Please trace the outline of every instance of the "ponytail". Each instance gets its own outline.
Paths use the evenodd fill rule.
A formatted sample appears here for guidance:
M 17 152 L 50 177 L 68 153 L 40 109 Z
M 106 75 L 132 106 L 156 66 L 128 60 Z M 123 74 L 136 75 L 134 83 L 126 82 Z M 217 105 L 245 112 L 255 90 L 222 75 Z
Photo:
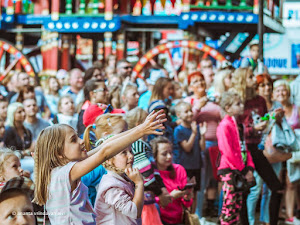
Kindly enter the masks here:
M 84 132 L 83 138 L 85 146 L 87 151 L 90 151 L 92 147 L 91 145 L 90 138 L 90 131 L 92 130 L 93 126 L 94 125 L 90 125 L 87 127 L 86 128 Z

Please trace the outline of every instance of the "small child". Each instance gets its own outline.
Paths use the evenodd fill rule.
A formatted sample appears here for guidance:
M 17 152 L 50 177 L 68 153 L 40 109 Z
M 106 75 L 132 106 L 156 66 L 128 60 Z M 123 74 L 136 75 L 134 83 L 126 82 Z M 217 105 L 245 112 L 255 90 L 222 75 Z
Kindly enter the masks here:
M 123 116 L 119 114 L 104 114 L 97 117 L 93 125 L 90 125 L 87 127 L 84 133 L 84 140 L 87 151 L 89 151 L 99 145 L 103 143 L 103 141 L 113 134 L 118 134 L 122 132 L 127 130 L 127 125 L 125 120 Z M 88 188 L 88 194 L 91 204 L 94 206 L 98 188 L 103 175 L 107 173 L 105 169 L 102 165 L 100 165 L 87 174 L 82 177 L 82 181 Z M 94 130 L 93 126 L 96 128 Z
M 80 139 L 73 128 L 64 124 L 55 125 L 45 128 L 40 134 L 36 143 L 35 156 L 35 178 L 36 184 L 34 201 L 38 204 L 46 206 L 51 224 L 95 224 L 95 213 L 88 199 L 87 187 L 81 181 L 81 177 L 88 173 L 107 160 L 124 150 L 124 146 L 128 146 L 140 138 L 145 135 L 152 134 L 162 135 L 162 132 L 157 132 L 156 129 L 163 129 L 162 123 L 166 121 L 162 110 L 156 113 L 152 113 L 148 116 L 143 124 L 135 128 L 112 137 L 106 141 L 100 146 L 91 151 L 87 152 L 83 140 Z M 131 170 L 127 173 L 135 180 L 138 175 Z M 123 196 L 119 196 L 114 199 L 121 200 Z
M 58 113 L 53 119 L 53 124 L 66 124 L 70 126 L 74 129 L 76 130 L 77 129 L 78 115 L 79 114 L 75 113 L 75 107 L 74 102 L 71 96 L 67 95 L 60 97 L 58 104 Z
M 181 125 L 177 126 L 174 131 L 174 135 L 175 145 L 179 151 L 179 164 L 183 166 L 185 169 L 189 178 L 195 177 L 196 181 L 196 186 L 193 191 L 197 192 L 200 189 L 201 175 L 201 166 L 202 162 L 201 157 L 201 150 L 205 150 L 205 140 L 204 135 L 206 131 L 206 124 L 200 125 L 200 126 L 196 124 L 196 121 L 193 121 L 193 116 L 192 107 L 188 102 L 181 101 L 176 105 L 175 110 L 177 116 L 181 121 Z M 195 197 L 192 210 L 194 211 L 197 203 L 196 199 L 196 192 Z
M 19 159 L 14 153 L 12 150 L 6 148 L 2 148 L 1 150 L 0 148 L 0 191 L 6 183 L 6 182 L 15 177 L 23 176 L 23 169 L 21 168 L 21 164 Z
M 241 210 L 242 204 L 246 199 L 242 199 L 243 192 L 235 190 L 234 182 L 233 181 L 234 171 L 240 171 L 248 182 L 252 182 L 254 178 L 253 177 L 254 164 L 250 153 L 247 149 L 243 136 L 244 134 L 243 129 L 239 129 L 238 125 L 236 121 L 238 116 L 243 114 L 244 106 L 238 94 L 229 92 L 224 92 L 220 104 L 221 108 L 223 109 L 226 115 L 220 123 L 217 129 L 217 134 L 218 144 L 221 155 L 220 164 L 218 168 L 218 174 L 221 177 L 223 194 L 223 205 L 220 219 L 222 225 L 233 224 L 237 224 L 239 220 L 239 215 Z
M 110 225 L 129 224 L 127 225 L 141 224 L 141 219 L 140 219 L 143 207 L 144 199 L 144 184 L 142 175 L 137 168 L 132 168 L 134 158 L 130 147 L 128 147 L 108 161 L 102 163 L 107 170 L 107 174 L 103 175 L 97 194 L 95 205 L 95 209 L 97 216 L 96 220 L 97 224 Z

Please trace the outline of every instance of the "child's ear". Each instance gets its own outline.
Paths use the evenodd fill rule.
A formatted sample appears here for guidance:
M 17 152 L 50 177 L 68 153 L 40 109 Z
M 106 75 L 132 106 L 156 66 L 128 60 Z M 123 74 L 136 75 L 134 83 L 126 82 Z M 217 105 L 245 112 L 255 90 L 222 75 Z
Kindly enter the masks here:
M 0 182 L 4 182 L 5 180 L 3 176 L 1 174 L 0 176 Z

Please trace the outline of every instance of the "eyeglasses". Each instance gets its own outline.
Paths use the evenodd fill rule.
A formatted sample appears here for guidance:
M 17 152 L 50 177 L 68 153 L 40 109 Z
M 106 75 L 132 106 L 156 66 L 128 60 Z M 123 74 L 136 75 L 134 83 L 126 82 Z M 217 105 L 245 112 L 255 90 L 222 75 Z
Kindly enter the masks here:
M 109 90 L 106 88 L 99 88 L 92 91 L 95 93 L 100 92 L 106 92 Z

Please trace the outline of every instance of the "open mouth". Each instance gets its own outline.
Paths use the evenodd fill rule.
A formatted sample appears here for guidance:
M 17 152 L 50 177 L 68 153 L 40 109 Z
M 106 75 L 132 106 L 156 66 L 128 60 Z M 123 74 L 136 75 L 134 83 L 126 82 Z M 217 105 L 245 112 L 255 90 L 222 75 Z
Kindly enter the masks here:
M 83 152 L 87 153 L 87 151 L 85 147 L 81 149 Z

